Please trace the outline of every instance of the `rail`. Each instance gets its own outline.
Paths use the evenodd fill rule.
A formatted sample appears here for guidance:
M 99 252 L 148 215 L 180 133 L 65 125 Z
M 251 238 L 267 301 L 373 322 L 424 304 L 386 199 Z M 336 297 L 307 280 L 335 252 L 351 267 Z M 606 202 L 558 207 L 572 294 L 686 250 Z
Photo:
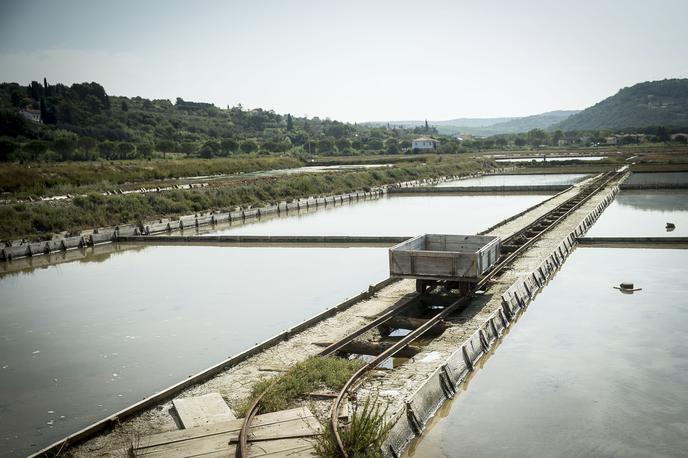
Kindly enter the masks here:
M 599 179 L 583 188 L 580 193 L 550 211 L 507 239 L 508 242 L 519 243 L 518 247 L 498 263 L 496 267 L 477 284 L 476 289 L 483 289 L 491 279 L 509 265 L 544 234 L 556 226 L 615 178 L 619 174 L 612 172 L 602 174 Z M 469 303 L 474 294 L 470 293 L 461 297 L 428 320 L 421 326 L 412 331 L 403 338 L 370 361 L 350 377 L 334 401 L 330 410 L 330 430 L 337 444 L 342 457 L 349 458 L 339 432 L 338 415 L 340 406 L 350 387 L 366 373 L 420 337 L 439 322 L 459 308 Z

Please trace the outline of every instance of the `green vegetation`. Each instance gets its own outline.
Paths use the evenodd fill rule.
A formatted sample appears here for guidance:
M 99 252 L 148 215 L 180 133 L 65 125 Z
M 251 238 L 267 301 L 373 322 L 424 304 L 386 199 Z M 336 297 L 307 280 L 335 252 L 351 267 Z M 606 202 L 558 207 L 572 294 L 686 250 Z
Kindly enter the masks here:
M 259 414 L 283 410 L 295 407 L 297 401 L 307 394 L 320 389 L 340 390 L 346 382 L 364 363 L 359 360 L 350 360 L 333 357 L 315 356 L 294 365 L 276 379 L 265 379 L 255 384 L 252 389 L 250 398 L 246 400 L 237 410 L 240 417 L 245 416 L 252 403 L 259 395 L 268 390 L 261 400 L 259 406 Z
M 0 192 L 39 195 L 76 192 L 81 186 L 96 191 L 114 190 L 119 184 L 152 180 L 220 174 L 230 174 L 274 169 L 298 167 L 304 164 L 296 158 L 287 156 L 271 156 L 267 157 L 244 155 L 230 158 L 220 158 L 210 161 L 199 159 L 149 161 L 141 160 L 50 163 L 34 164 L 29 167 L 17 163 L 5 164 L 0 167 Z
M 94 83 L 81 83 L 68 86 L 62 84 L 50 85 L 45 79 L 42 84 L 35 81 L 27 86 L 11 83 L 0 83 L 0 162 L 111 160 L 144 159 L 160 157 L 198 157 L 206 159 L 251 153 L 262 154 L 288 154 L 304 157 L 336 155 L 396 154 L 411 148 L 411 140 L 421 134 L 437 133 L 433 128 L 423 127 L 411 130 L 361 126 L 326 119 L 294 117 L 290 114 L 281 115 L 269 110 L 257 109 L 247 110 L 240 106 L 220 108 L 208 103 L 189 102 L 177 97 L 176 101 L 109 96 L 101 85 Z M 458 152 L 458 142 L 447 137 L 444 148 L 445 152 Z M 38 117 L 43 122 L 35 122 L 30 116 Z
M 688 79 L 666 79 L 664 80 L 640 83 L 633 86 L 621 89 L 618 93 L 575 115 L 559 123 L 556 127 L 564 131 L 635 128 L 643 128 L 657 126 L 685 128 L 688 124 Z
M 345 193 L 381 185 L 417 179 L 473 173 L 494 167 L 494 163 L 489 160 L 451 160 L 441 156 L 429 158 L 428 164 L 418 164 L 360 171 L 295 175 L 251 180 L 245 183 L 235 183 L 230 186 L 185 190 L 177 190 L 154 193 L 105 196 L 94 193 L 67 201 L 0 204 L 0 239 L 45 237 L 53 233 L 128 223 L 137 223 L 158 218 L 163 215 L 172 217 L 202 211 L 233 209 L 237 206 L 261 205 L 308 196 Z
M 670 142 L 672 133 L 688 130 L 687 80 L 668 80 L 642 84 L 629 88 L 589 109 L 567 118 L 571 112 L 551 112 L 523 118 L 504 118 L 478 135 L 492 135 L 486 138 L 454 137 L 458 131 L 446 132 L 448 121 L 430 125 L 426 122 L 398 126 L 376 123 L 361 125 L 344 123 L 327 119 L 297 117 L 260 109 L 247 110 L 240 106 L 221 108 L 209 103 L 190 102 L 179 98 L 174 101 L 112 96 L 98 83 L 60 84 L 51 85 L 44 79 L 42 84 L 35 81 L 27 86 L 11 83 L 0 83 L 0 162 L 35 162 L 121 160 L 167 158 L 197 158 L 208 159 L 246 154 L 265 155 L 290 155 L 305 160 L 334 156 L 395 155 L 418 152 L 412 150 L 412 140 L 420 135 L 433 135 L 440 143 L 438 153 L 449 154 L 495 149 L 510 150 L 565 145 L 586 146 L 606 143 L 610 135 L 619 134 L 614 144 L 649 142 Z M 469 127 L 458 129 L 464 134 L 473 132 Z M 459 121 L 479 121 L 483 124 L 489 120 L 454 120 Z M 688 141 L 688 136 L 675 141 Z
M 340 436 L 348 456 L 354 458 L 383 458 L 382 446 L 387 437 L 392 426 L 385 418 L 386 410 L 378 404 L 376 399 L 366 398 L 362 409 L 356 409 L 352 417 L 352 422 L 340 431 Z M 338 446 L 332 434 L 329 423 L 324 435 L 319 436 L 315 449 L 318 456 L 329 458 L 337 458 L 341 456 Z

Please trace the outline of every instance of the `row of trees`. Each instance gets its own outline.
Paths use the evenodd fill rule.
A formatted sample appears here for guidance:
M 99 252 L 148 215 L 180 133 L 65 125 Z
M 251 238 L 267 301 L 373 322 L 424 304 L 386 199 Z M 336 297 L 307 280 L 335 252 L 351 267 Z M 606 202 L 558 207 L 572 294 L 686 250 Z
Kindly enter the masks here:
M 25 87 L 12 82 L 0 84 L 0 160 L 80 160 L 148 158 L 169 155 L 210 158 L 242 153 L 314 155 L 394 154 L 411 151 L 412 140 L 418 136 L 431 135 L 441 141 L 439 153 L 459 153 L 478 149 L 556 146 L 562 139 L 567 144 L 585 144 L 603 143 L 606 137 L 614 133 L 609 131 L 578 132 L 546 131 L 538 128 L 522 134 L 501 135 L 466 141 L 438 134 L 435 128 L 427 124 L 413 128 L 356 125 L 325 119 L 278 115 L 270 110 L 246 110 L 241 106 L 218 108 L 212 104 L 186 101 L 179 97 L 174 101 L 109 96 L 103 87 L 96 83 L 83 83 L 70 86 L 50 84 L 44 79 L 42 84 L 35 81 Z M 663 128 L 647 128 L 648 140 L 667 141 L 671 131 Z M 39 124 L 31 123 L 20 114 L 27 107 L 40 111 L 43 122 Z M 620 143 L 626 142 L 638 137 L 621 137 Z

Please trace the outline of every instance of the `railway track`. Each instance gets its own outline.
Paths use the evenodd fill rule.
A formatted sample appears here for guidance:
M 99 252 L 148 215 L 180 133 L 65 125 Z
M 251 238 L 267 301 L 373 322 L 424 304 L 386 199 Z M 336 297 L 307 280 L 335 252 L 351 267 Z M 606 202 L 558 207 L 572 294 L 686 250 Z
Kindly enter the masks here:
M 416 292 L 407 296 L 389 310 L 362 327 L 338 341 L 327 346 L 320 354 L 324 356 L 355 353 L 347 350 L 356 339 L 375 329 L 395 327 L 386 325 L 396 320 L 415 307 L 434 312 L 429 318 L 415 319 L 416 327 L 403 337 L 389 345 L 381 347 L 382 351 L 376 355 L 351 376 L 332 403 L 330 410 L 330 430 L 343 458 L 348 456 L 339 433 L 339 413 L 341 404 L 351 387 L 368 372 L 406 348 L 451 315 L 467 306 L 478 291 L 485 289 L 491 281 L 505 271 L 513 261 L 536 242 L 542 235 L 551 230 L 598 192 L 614 180 L 621 176 L 622 172 L 606 172 L 582 186 L 577 194 L 535 220 L 519 231 L 502 240 L 502 254 L 491 271 L 484 276 L 470 291 L 463 290 L 457 295 L 436 295 L 425 292 L 425 285 Z M 238 437 L 237 457 L 248 457 L 248 434 L 252 422 L 258 411 L 262 397 L 272 387 L 268 387 L 263 393 L 254 400 L 246 416 Z M 433 299 L 443 303 L 430 307 L 422 307 L 423 302 L 433 303 Z M 448 285 L 432 284 L 431 289 Z M 446 298 L 453 298 L 448 304 Z

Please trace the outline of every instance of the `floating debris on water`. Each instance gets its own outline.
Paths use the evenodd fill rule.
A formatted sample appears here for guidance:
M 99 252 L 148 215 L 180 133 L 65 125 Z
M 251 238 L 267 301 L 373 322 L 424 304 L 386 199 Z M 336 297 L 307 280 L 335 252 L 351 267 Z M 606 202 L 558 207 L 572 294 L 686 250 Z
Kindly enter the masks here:
M 631 294 L 636 291 L 640 291 L 643 289 L 641 288 L 634 288 L 634 284 L 630 282 L 622 282 L 618 287 L 616 286 L 612 287 L 620 291 L 625 294 Z

